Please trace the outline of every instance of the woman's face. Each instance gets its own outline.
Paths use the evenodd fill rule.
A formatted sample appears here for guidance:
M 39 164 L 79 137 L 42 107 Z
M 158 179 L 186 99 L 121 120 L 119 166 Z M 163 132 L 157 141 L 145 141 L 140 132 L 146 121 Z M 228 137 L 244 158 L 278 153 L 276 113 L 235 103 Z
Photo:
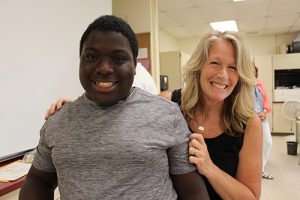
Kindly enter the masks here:
M 208 58 L 204 65 L 201 72 L 200 79 L 200 83 L 204 96 L 205 103 L 214 104 L 222 102 L 231 94 L 237 84 L 238 80 L 238 75 L 236 63 L 236 51 L 234 45 L 230 42 L 220 39 L 213 43 L 210 48 L 208 52 Z

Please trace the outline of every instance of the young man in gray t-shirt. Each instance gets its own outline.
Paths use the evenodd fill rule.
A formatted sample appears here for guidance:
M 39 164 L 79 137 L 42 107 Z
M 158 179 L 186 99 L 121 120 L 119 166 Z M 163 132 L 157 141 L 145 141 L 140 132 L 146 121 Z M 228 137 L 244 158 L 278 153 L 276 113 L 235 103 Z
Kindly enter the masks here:
M 158 199 L 168 200 L 183 199 L 209 199 L 205 185 L 202 178 L 188 162 L 188 137 L 189 131 L 185 121 L 177 105 L 161 98 L 150 94 L 132 86 L 138 49 L 137 41 L 134 33 L 128 24 L 122 19 L 112 16 L 102 16 L 94 21 L 83 34 L 80 43 L 80 81 L 86 92 L 74 102 L 66 105 L 46 122 L 42 128 L 35 158 L 20 193 L 20 200 L 35 199 L 53 199 L 54 190 L 58 184 L 62 200 L 67 199 Z

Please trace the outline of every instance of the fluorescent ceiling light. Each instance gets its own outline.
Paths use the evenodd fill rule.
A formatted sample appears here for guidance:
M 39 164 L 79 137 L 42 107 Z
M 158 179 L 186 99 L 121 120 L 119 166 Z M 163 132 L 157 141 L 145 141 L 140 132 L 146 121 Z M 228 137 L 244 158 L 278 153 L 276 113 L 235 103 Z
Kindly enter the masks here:
M 241 2 L 246 0 L 233 0 L 233 2 Z
M 233 31 L 238 32 L 238 30 L 237 25 L 235 20 L 230 20 L 228 21 L 214 22 L 210 23 L 210 26 L 215 30 L 222 31 L 220 32 L 229 31 Z

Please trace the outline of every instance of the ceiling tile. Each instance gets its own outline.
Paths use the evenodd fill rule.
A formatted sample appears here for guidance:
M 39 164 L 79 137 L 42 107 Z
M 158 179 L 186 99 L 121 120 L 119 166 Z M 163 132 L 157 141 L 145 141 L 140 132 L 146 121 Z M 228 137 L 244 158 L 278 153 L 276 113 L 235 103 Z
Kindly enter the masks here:
M 265 18 L 256 18 L 258 19 L 254 19 L 250 20 L 251 19 L 245 20 L 238 20 L 237 23 L 239 31 L 246 32 L 257 32 L 264 29 L 265 25 Z
M 281 16 L 271 17 L 267 17 L 266 22 L 266 24 L 265 28 L 268 29 L 273 28 L 290 27 L 293 25 L 296 20 L 298 16 L 299 15 L 283 15 Z
M 221 4 L 212 5 L 200 6 L 196 8 L 197 10 L 197 11 L 207 23 L 212 22 L 230 20 L 234 20 L 235 18 L 234 10 L 232 5 L 229 3 L 219 3 Z
M 299 14 L 293 25 L 296 26 L 300 26 L 300 14 Z
M 185 9 L 168 11 L 164 13 L 166 15 L 175 21 L 178 25 L 183 26 L 195 25 L 199 23 L 203 23 L 205 22 L 201 16 L 197 11 L 196 9 L 192 8 L 187 8 Z
M 234 3 L 233 6 L 234 11 L 237 19 L 240 20 L 240 19 L 257 18 L 266 17 L 268 12 L 269 2 L 269 0 L 246 0 L 246 1 Z
M 158 15 L 159 21 L 158 19 L 159 27 L 162 28 L 169 28 L 176 27 L 179 25 L 174 22 L 176 21 L 174 21 L 168 17 L 168 16 L 163 13 L 159 13 Z
M 168 32 L 168 30 L 178 37 L 186 37 L 190 34 L 193 35 L 210 30 L 209 22 L 229 20 L 237 20 L 238 27 L 241 34 L 250 35 L 258 35 L 293 32 L 300 31 L 300 0 L 247 0 L 243 2 L 233 2 L 230 0 L 158 0 L 159 16 L 159 26 Z
M 212 5 L 216 5 L 222 3 L 227 3 L 230 1 L 228 0 L 190 0 L 191 3 L 195 6 L 203 6 Z
M 163 30 L 174 37 L 181 38 L 183 38 L 192 37 L 193 35 L 184 29 L 177 27 L 172 27 L 170 28 L 165 28 L 161 29 Z
M 283 28 L 274 28 L 264 29 L 263 33 L 266 35 L 273 34 L 280 34 L 287 33 L 287 28 L 285 27 L 281 27 Z
M 162 12 L 170 10 L 173 10 L 185 8 L 192 7 L 192 5 L 189 1 L 185 0 L 158 0 L 158 6 L 160 11 Z
M 198 37 L 203 35 L 205 33 L 209 31 L 212 31 L 212 28 L 207 24 L 197 24 L 197 26 L 191 26 L 185 27 L 187 31 L 188 30 L 192 35 L 197 36 L 198 36 Z
M 271 16 L 285 15 L 289 14 L 298 13 L 300 12 L 300 0 L 272 0 L 270 4 L 270 7 L 268 15 Z

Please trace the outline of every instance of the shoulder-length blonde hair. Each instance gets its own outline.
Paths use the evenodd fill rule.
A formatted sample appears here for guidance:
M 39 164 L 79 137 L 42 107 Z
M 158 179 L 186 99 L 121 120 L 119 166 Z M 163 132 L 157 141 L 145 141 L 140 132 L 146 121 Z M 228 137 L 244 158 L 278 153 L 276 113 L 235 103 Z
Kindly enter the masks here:
M 243 133 L 249 119 L 253 115 L 254 109 L 254 102 L 252 94 L 254 83 L 253 64 L 249 54 L 240 36 L 235 32 L 224 32 L 214 31 L 204 35 L 188 62 L 184 67 L 184 77 L 186 85 L 183 91 L 181 107 L 183 113 L 187 121 L 189 121 L 194 118 L 195 113 L 198 106 L 202 107 L 204 104 L 203 99 L 203 95 L 199 80 L 201 71 L 208 58 L 208 52 L 211 46 L 215 41 L 220 39 L 229 41 L 235 46 L 236 52 L 236 62 L 238 75 L 239 77 L 238 82 L 233 91 L 225 100 L 222 113 L 223 119 L 227 134 L 231 135 L 235 135 L 238 133 Z

